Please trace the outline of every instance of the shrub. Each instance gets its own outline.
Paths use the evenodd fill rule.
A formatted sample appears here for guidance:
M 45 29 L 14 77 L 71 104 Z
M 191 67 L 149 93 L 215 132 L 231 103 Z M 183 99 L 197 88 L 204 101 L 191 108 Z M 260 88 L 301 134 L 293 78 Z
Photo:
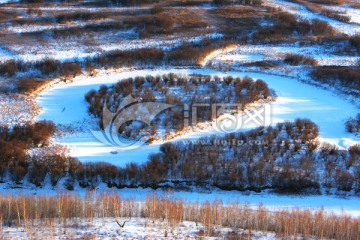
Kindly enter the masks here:
M 63 156 L 59 155 L 53 155 L 55 156 L 51 156 L 46 160 L 47 162 L 50 175 L 50 178 L 52 186 L 56 186 L 56 185 L 61 178 L 64 177 L 67 169 L 67 158 Z
M 236 4 L 253 5 L 260 5 L 262 4 L 262 0 L 213 0 L 213 4 L 218 5 L 231 5 Z
M 31 93 L 44 86 L 48 83 L 50 82 L 50 80 L 46 80 L 35 78 L 20 78 L 17 83 L 18 91 L 22 93 Z
M 172 49 L 172 50 L 167 53 L 168 63 L 170 64 L 189 65 L 196 64 L 200 64 L 205 57 L 210 53 L 218 48 L 217 44 L 216 44 L 206 40 L 201 42 L 192 44 L 184 44 L 177 48 Z
M 29 164 L 25 157 L 25 150 L 18 146 L 12 146 L 12 151 L 11 158 L 9 162 L 9 172 L 12 179 L 14 181 L 17 183 L 21 183 L 23 181 L 24 177 L 27 173 L 27 171 Z
M 158 64 L 162 63 L 164 56 L 163 50 L 155 48 L 150 48 L 146 49 L 141 49 L 129 51 L 125 51 L 117 50 L 109 52 L 104 55 L 97 58 L 91 60 L 104 67 L 111 67 L 128 66 L 132 66 L 138 64 L 147 64 L 151 63 L 154 64 Z
M 353 133 L 358 132 L 360 132 L 360 113 L 354 118 L 350 118 L 350 119 L 346 121 L 346 128 L 347 132 Z
M 32 140 L 34 145 L 39 145 L 39 144 L 43 145 L 47 145 L 51 135 L 54 134 L 54 133 L 56 129 L 55 124 L 51 121 L 42 120 L 33 124 L 33 133 Z
M 336 173 L 335 181 L 336 183 L 337 189 L 343 191 L 351 191 L 352 187 L 354 183 L 354 178 L 352 174 L 350 172 L 341 170 L 337 170 Z
M 157 132 L 158 128 L 164 129 L 171 128 L 180 133 L 184 128 L 184 119 L 183 104 L 202 103 L 207 102 L 218 103 L 226 101 L 230 103 L 240 103 L 244 106 L 252 102 L 270 97 L 270 91 L 266 83 L 260 80 L 254 81 L 248 78 L 239 78 L 225 77 L 223 81 L 211 82 L 211 76 L 190 76 L 186 77 L 170 74 L 157 77 L 152 77 L 148 76 L 144 79 L 139 77 L 122 80 L 110 87 L 103 86 L 98 91 L 90 90 L 85 96 L 85 100 L 90 104 L 88 109 L 90 113 L 97 117 L 103 118 L 103 112 L 104 102 L 106 102 L 108 108 L 114 111 L 119 108 L 119 101 L 130 94 L 134 97 L 147 101 L 153 101 L 158 100 L 176 106 L 168 110 L 165 117 L 165 113 L 160 113 L 150 126 L 138 125 L 134 126 L 131 122 L 122 125 L 118 132 L 127 138 L 134 138 L 139 131 L 150 132 L 152 137 L 149 141 L 158 138 Z M 210 108 L 199 108 L 197 121 L 203 122 L 211 118 Z M 186 94 L 181 98 L 175 94 L 174 88 L 182 89 Z M 133 105 L 134 110 L 128 112 L 136 111 L 139 115 L 147 109 L 134 109 L 138 105 Z M 121 117 L 126 118 L 127 113 L 124 111 Z M 169 133 L 164 137 L 171 137 Z M 198 86 L 202 86 L 200 92 Z M 244 97 L 244 91 L 248 92 Z M 234 96 L 230 100 L 230 96 Z M 105 128 L 101 124 L 100 127 Z M 113 101 L 115 99 L 119 100 Z
M 360 74 L 359 67 L 340 67 L 328 66 L 324 66 L 322 67 L 318 67 L 313 70 L 311 74 L 312 77 L 317 80 L 333 86 L 339 83 L 343 87 L 351 88 L 355 89 L 360 90 Z
M 313 19 L 312 25 L 313 33 L 316 35 L 321 36 L 328 35 L 332 35 L 336 32 L 335 31 L 327 22 L 316 19 L 314 21 Z
M 34 184 L 38 187 L 42 186 L 44 182 L 46 175 L 48 171 L 48 167 L 44 160 L 40 159 L 37 159 L 37 157 L 35 157 L 31 159 L 31 166 L 29 170 L 28 180 L 29 182 Z
M 30 124 L 22 126 L 16 125 L 18 126 L 14 126 L 13 130 L 8 136 L 11 140 L 22 141 L 25 143 L 36 146 L 42 146 L 47 145 L 49 140 L 51 136 L 55 131 L 55 126 L 53 122 L 44 120 L 35 123 L 31 125 Z
M 13 76 L 17 73 L 18 69 L 17 70 L 16 62 L 13 60 L 9 60 L 0 65 L 0 74 L 5 75 L 12 77 Z
M 46 58 L 44 61 L 40 62 L 39 61 L 36 65 L 41 72 L 46 75 L 54 75 L 58 73 L 60 65 L 60 63 L 58 60 L 54 60 L 49 58 Z
M 82 69 L 80 64 L 78 63 L 71 63 L 67 62 L 63 64 L 62 64 L 60 68 L 60 74 L 66 78 L 67 79 L 69 79 L 81 74 L 82 73 Z
M 357 36 L 351 37 L 350 39 L 350 43 L 356 48 L 359 53 L 360 53 L 360 37 L 359 35 Z
M 331 10 L 327 9 L 323 10 L 322 9 L 321 13 L 328 17 L 333 18 L 340 21 L 345 22 L 350 22 L 351 18 L 349 16 L 343 15 L 339 13 L 336 11 Z
M 307 65 L 316 66 L 317 64 L 316 60 L 312 58 L 303 56 L 302 55 L 294 54 L 286 54 L 284 61 L 286 63 L 294 66 L 303 65 Z

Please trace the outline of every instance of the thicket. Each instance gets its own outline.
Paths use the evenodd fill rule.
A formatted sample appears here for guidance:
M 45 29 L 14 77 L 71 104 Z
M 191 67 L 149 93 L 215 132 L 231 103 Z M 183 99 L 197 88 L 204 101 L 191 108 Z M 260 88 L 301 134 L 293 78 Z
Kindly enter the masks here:
M 308 57 L 296 54 L 286 54 L 285 59 L 284 57 L 284 61 L 287 65 L 288 64 L 295 66 L 304 65 L 316 66 L 317 64 L 316 60 L 310 57 Z
M 323 66 L 315 68 L 312 72 L 311 75 L 315 80 L 331 85 L 331 86 L 338 85 L 352 89 L 360 90 L 360 67 L 352 67 L 332 66 Z
M 40 149 L 46 147 L 49 143 L 50 137 L 55 131 L 55 126 L 53 122 L 49 121 L 40 121 L 33 124 L 19 126 L 15 126 L 13 129 L 3 128 L 0 131 L 0 181 L 3 182 L 7 181 L 9 177 L 15 184 L 23 184 L 24 179 L 38 187 L 44 186 L 46 176 L 48 176 L 52 185 L 56 186 L 59 180 L 66 176 L 71 176 L 80 163 L 76 158 L 68 157 L 60 153 L 50 151 L 46 154 L 39 155 L 29 153 L 29 150 Z M 67 189 L 71 189 L 68 185 Z
M 43 231 L 48 228 L 53 229 L 57 223 L 65 229 L 73 222 L 85 221 L 90 224 L 95 220 L 106 218 L 114 218 L 114 222 L 124 221 L 122 228 L 127 229 L 126 219 L 139 218 L 154 222 L 159 221 L 165 223 L 164 232 L 171 231 L 185 220 L 201 224 L 202 230 L 197 234 L 208 236 L 219 236 L 218 229 L 226 227 L 232 232 L 226 237 L 238 239 L 244 238 L 239 229 L 250 230 L 245 238 L 252 237 L 252 231 L 274 232 L 278 238 L 329 239 L 342 239 L 355 240 L 360 238 L 359 224 L 360 220 L 344 215 L 336 215 L 323 210 L 303 209 L 298 208 L 281 210 L 270 210 L 260 205 L 254 209 L 246 204 L 225 204 L 221 201 L 198 203 L 188 203 L 181 199 L 156 195 L 149 195 L 144 202 L 137 202 L 133 199 L 127 199 L 113 192 L 105 192 L 96 197 L 94 193 L 88 192 L 84 198 L 74 194 L 60 194 L 56 196 L 41 196 L 37 195 L 17 196 L 10 195 L 6 196 L 0 196 L 0 209 L 1 225 L 23 227 L 25 232 L 38 231 Z
M 94 68 L 113 68 L 139 66 L 157 66 L 165 64 L 172 65 L 200 65 L 203 59 L 214 50 L 227 44 L 226 42 L 218 41 L 208 41 L 204 40 L 197 43 L 185 44 L 167 51 L 165 51 L 159 48 L 150 48 L 131 50 L 114 50 L 95 57 L 90 57 L 81 62 L 62 62 L 49 58 L 33 63 L 10 60 L 0 64 L 0 76 L 15 77 L 19 73 L 24 73 L 30 71 L 39 71 L 41 74 L 39 78 L 61 77 L 65 79 L 69 79 L 79 75 L 91 65 Z
M 360 144 L 354 145 L 347 150 L 342 150 L 331 144 L 320 144 L 317 140 L 319 128 L 308 119 L 298 119 L 294 122 L 279 123 L 274 127 L 260 128 L 247 132 L 232 133 L 224 136 L 213 136 L 202 138 L 197 141 L 178 141 L 173 143 L 167 142 L 160 146 L 159 152 L 150 154 L 147 162 L 141 164 L 129 163 L 124 167 L 118 167 L 105 162 L 90 162 L 82 163 L 75 158 L 67 157 L 61 154 L 29 155 L 27 150 L 35 147 L 40 148 L 48 144 L 49 137 L 54 131 L 54 125 L 50 122 L 41 122 L 28 126 L 16 126 L 13 130 L 2 129 L 0 133 L 0 178 L 2 182 L 9 181 L 9 177 L 14 183 L 21 184 L 25 180 L 39 187 L 43 186 L 48 178 L 53 186 L 59 186 L 59 180 L 64 179 L 62 187 L 72 191 L 78 183 L 82 188 L 95 189 L 101 182 L 106 183 L 108 187 L 125 188 L 149 187 L 154 189 L 161 188 L 176 188 L 186 189 L 193 186 L 204 187 L 214 187 L 226 190 L 249 190 L 258 192 L 267 189 L 283 193 L 318 193 L 323 189 L 330 192 L 332 188 L 339 192 L 351 192 L 356 194 L 360 192 Z
M 351 45 L 355 47 L 360 55 L 360 36 L 353 36 L 355 37 L 351 37 L 350 40 Z
M 218 137 L 214 136 L 203 138 L 196 142 L 184 142 L 166 143 L 161 146 L 159 153 L 149 154 L 149 161 L 143 164 L 129 163 L 125 168 L 119 168 L 107 163 L 92 163 L 80 164 L 72 176 L 74 181 L 78 180 L 81 187 L 94 188 L 102 181 L 110 187 L 125 188 L 150 187 L 155 189 L 160 187 L 185 188 L 192 186 L 199 186 L 216 187 L 226 190 L 243 190 L 261 191 L 265 189 L 272 189 L 277 192 L 296 193 L 318 193 L 321 187 L 330 190 L 360 192 L 360 145 L 354 145 L 347 151 L 341 150 L 330 144 L 324 144 L 320 146 L 316 140 L 318 133 L 317 125 L 306 119 L 299 119 L 292 123 L 285 123 L 279 124 L 274 128 L 265 129 L 261 128 L 245 133 L 237 133 L 229 134 L 224 137 Z M 319 169 L 325 169 L 324 174 L 319 174 Z
M 308 0 L 306 1 L 319 4 L 330 5 L 342 5 L 348 3 L 348 1 L 346 0 Z
M 56 18 L 56 22 L 59 23 L 65 23 L 73 21 L 83 21 L 96 20 L 108 18 L 110 16 L 111 12 L 104 12 L 100 11 L 102 12 L 77 12 L 62 14 L 57 15 Z
M 308 10 L 322 14 L 328 17 L 333 18 L 339 21 L 346 22 L 348 22 L 352 19 L 338 11 L 326 8 L 322 5 L 341 5 L 347 3 L 346 0 L 333 0 L 335 1 L 329 0 L 291 0 L 289 1 L 305 5 Z
M 196 75 L 198 76 L 182 76 L 171 73 L 167 75 L 139 77 L 122 80 L 110 87 L 102 86 L 98 91 L 92 90 L 86 94 L 85 100 L 90 104 L 88 108 L 89 112 L 100 119 L 100 125 L 103 129 L 103 110 L 105 101 L 109 111 L 116 112 L 122 101 L 129 95 L 144 102 L 149 102 L 166 103 L 174 106 L 170 110 L 166 110 L 159 114 L 150 126 L 139 125 L 133 122 L 128 122 L 123 126 L 119 126 L 119 133 L 126 138 L 135 138 L 139 136 L 139 132 L 151 133 L 151 137 L 148 141 L 163 137 L 168 138 L 171 131 L 180 132 L 185 129 L 184 122 L 184 105 L 193 106 L 196 104 L 208 104 L 210 107 L 199 107 L 196 114 L 192 109 L 188 111 L 190 115 L 189 121 L 196 121 L 192 117 L 197 116 L 197 123 L 212 121 L 214 117 L 219 117 L 219 114 L 212 116 L 211 104 L 238 104 L 242 110 L 250 103 L 261 100 L 266 100 L 271 97 L 270 90 L 265 82 L 261 80 L 254 80 L 248 77 L 242 78 L 234 78 L 230 76 L 224 78 Z M 118 117 L 118 119 L 127 119 L 133 115 L 133 111 L 137 111 L 137 115 L 147 114 L 147 109 L 142 110 L 137 108 L 132 111 L 123 111 Z M 161 136 L 162 130 L 165 130 L 165 136 Z M 238 109 L 231 109 L 238 112 Z
M 35 78 L 20 78 L 17 83 L 18 91 L 21 93 L 31 93 L 44 86 L 48 83 L 50 82 L 50 80 L 46 80 Z
M 259 6 L 262 5 L 263 0 L 213 0 L 213 4 L 218 5 L 232 5 L 236 4 L 251 5 L 255 5 Z
M 21 183 L 28 171 L 29 167 L 31 163 L 28 158 L 27 150 L 33 147 L 42 147 L 47 145 L 49 141 L 50 137 L 55 131 L 55 126 L 52 122 L 48 121 L 41 121 L 30 125 L 16 126 L 11 130 L 7 128 L 2 128 L 0 132 L 0 177 L 1 181 L 4 181 L 7 172 L 9 173 L 12 180 L 17 183 Z
M 346 130 L 351 133 L 357 133 L 359 132 L 360 134 L 360 112 L 355 118 L 351 118 L 346 121 Z
M 140 6 L 150 4 L 157 3 L 161 1 L 159 0 L 110 0 L 110 2 L 114 4 L 118 4 L 124 6 Z
M 159 0 L 107 0 L 103 1 L 93 1 L 92 4 L 95 5 L 113 5 L 132 6 L 138 6 L 155 3 L 159 2 Z M 22 0 L 20 1 L 21 3 L 30 4 L 50 3 L 58 2 L 59 3 L 66 3 L 71 2 L 78 3 L 86 5 L 87 3 L 86 1 L 72 0 Z
M 281 12 L 275 15 L 276 23 L 274 26 L 265 27 L 255 32 L 252 36 L 253 42 L 265 42 L 282 41 L 286 40 L 285 36 L 299 36 L 312 35 L 320 37 L 332 36 L 336 32 L 327 22 L 316 19 L 312 20 L 311 22 L 307 20 L 297 20 L 295 16 L 289 13 Z
M 30 71 L 31 70 L 37 70 L 41 72 L 42 76 L 49 77 L 55 77 L 62 76 L 67 79 L 67 78 L 74 77 L 82 73 L 82 67 L 81 63 L 77 62 L 60 62 L 60 61 L 48 58 L 45 58 L 44 60 L 32 63 L 9 60 L 5 62 L 0 65 L 0 75 L 11 77 L 14 77 L 17 73 Z M 26 78 L 31 80 L 33 86 L 35 83 L 35 78 Z M 20 80 L 18 83 L 21 85 L 25 83 Z M 25 87 L 24 86 L 17 86 L 20 88 Z

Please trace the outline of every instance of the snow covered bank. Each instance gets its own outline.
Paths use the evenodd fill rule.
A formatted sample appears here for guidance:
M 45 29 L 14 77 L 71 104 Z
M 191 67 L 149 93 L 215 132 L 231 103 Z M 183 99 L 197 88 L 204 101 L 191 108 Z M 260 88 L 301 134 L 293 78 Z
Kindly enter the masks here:
M 106 42 L 97 43 L 86 45 L 71 41 L 56 40 L 46 42 L 46 45 L 40 45 L 36 42 L 27 45 L 19 44 L 9 45 L 7 50 L 0 47 L 0 63 L 10 60 L 16 60 L 24 62 L 34 62 L 43 60 L 49 57 L 54 60 L 58 60 L 62 62 L 69 61 L 80 61 L 105 54 L 105 53 L 117 50 L 122 51 L 128 51 L 149 48 L 157 48 L 167 51 L 187 43 L 197 43 L 206 39 L 215 39 L 222 38 L 224 35 L 214 32 L 214 33 L 192 37 L 185 37 L 181 35 L 163 39 L 162 38 L 152 39 L 137 39 L 137 33 L 132 29 L 129 30 L 119 31 L 107 37 L 115 37 L 117 40 L 110 40 Z M 44 26 L 44 28 L 52 28 L 48 26 Z M 63 26 L 57 29 L 65 29 Z M 26 26 L 23 28 L 27 29 L 30 27 Z M 21 30 L 15 28 L 16 32 Z
M 153 221 L 152 219 L 144 218 L 96 218 L 91 221 L 84 219 L 78 219 L 74 222 L 70 221 L 66 227 L 56 221 L 53 226 L 48 228 L 40 224 L 36 224 L 31 231 L 23 231 L 22 229 L 15 227 L 3 227 L 2 235 L 7 239 L 12 239 L 17 240 L 24 239 L 110 239 L 176 239 L 180 240 L 199 239 L 217 239 L 220 237 L 199 236 L 199 232 L 203 230 L 202 224 L 186 221 L 171 229 L 165 221 Z M 256 231 L 251 231 L 251 237 L 246 237 L 246 239 L 257 240 L 269 240 L 276 239 L 275 233 L 271 233 Z M 232 232 L 231 228 L 224 228 L 218 227 L 218 234 L 223 237 Z M 245 230 L 240 230 L 237 236 L 247 236 L 249 231 Z M 124 228 L 120 228 L 116 222 L 117 220 L 121 223 L 126 222 Z M 166 230 L 168 236 L 164 238 Z
M 344 6 L 327 6 L 326 8 L 336 11 L 337 11 L 346 16 L 350 17 L 350 22 L 360 24 L 360 9 L 356 9 L 351 7 L 352 6 L 346 5 L 342 5 Z
M 134 189 L 132 188 L 118 189 L 114 188 L 110 190 L 107 188 L 106 184 L 102 183 L 97 187 L 97 193 L 100 194 L 106 191 L 114 191 L 125 199 L 133 199 L 139 202 L 145 201 L 149 195 L 156 194 L 159 196 L 167 196 L 176 199 L 181 199 L 188 203 L 203 203 L 207 201 L 212 202 L 216 200 L 221 201 L 225 204 L 245 204 L 249 204 L 251 208 L 256 208 L 260 203 L 270 210 L 275 211 L 294 208 L 306 208 L 316 210 L 323 208 L 327 212 L 333 212 L 337 214 L 347 214 L 354 217 L 360 217 L 360 212 L 359 197 L 349 197 L 318 195 L 280 195 L 266 192 L 258 193 L 254 193 L 252 192 L 248 194 L 243 192 L 235 191 L 212 190 L 206 191 L 199 189 L 193 189 L 193 191 L 165 191 L 160 189 L 156 190 L 145 188 L 146 189 L 138 188 Z M 50 183 L 42 188 L 27 189 L 11 188 L 5 188 L 5 184 L 0 184 L 0 191 L 15 195 L 22 194 L 34 194 L 39 195 L 54 196 L 59 193 L 56 189 L 52 189 Z M 85 198 L 87 190 L 78 186 L 73 191 Z
M 360 26 L 356 24 L 353 24 L 341 22 L 325 16 L 318 13 L 310 12 L 312 11 L 307 10 L 305 6 L 299 4 L 281 0 L 268 0 L 264 1 L 265 5 L 277 8 L 280 8 L 281 10 L 289 12 L 294 15 L 301 19 L 305 19 L 310 20 L 317 19 L 328 22 L 334 28 L 341 33 L 344 33 L 350 35 L 355 35 L 360 33 Z
M 314 58 L 319 66 L 328 66 L 332 65 L 341 66 L 356 66 L 360 60 L 360 57 L 354 56 L 344 56 L 336 54 L 337 48 L 336 46 L 331 47 L 318 45 L 308 46 L 301 46 L 297 43 L 292 44 L 272 45 L 238 45 L 231 48 L 220 51 L 215 51 L 211 56 L 206 59 L 206 62 L 210 62 L 218 61 L 230 63 L 246 63 L 260 61 L 270 61 L 283 60 L 287 54 L 299 54 L 308 57 Z
M 60 124 L 72 124 L 76 126 L 86 125 L 88 121 L 93 118 L 87 114 L 87 106 L 84 99 L 84 95 L 91 89 L 97 89 L 103 84 L 109 85 L 114 83 L 121 79 L 130 77 L 163 74 L 171 72 L 179 74 L 209 74 L 221 76 L 231 75 L 240 77 L 247 76 L 257 79 L 261 79 L 268 83 L 269 87 L 274 89 L 278 96 L 277 101 L 272 104 L 272 124 L 298 118 L 308 118 L 315 122 L 320 128 L 320 134 L 321 140 L 335 144 L 343 148 L 347 148 L 360 140 L 353 135 L 346 132 L 344 124 L 347 119 L 356 115 L 358 111 L 355 106 L 343 100 L 327 91 L 302 83 L 294 79 L 264 74 L 248 72 L 229 72 L 225 74 L 221 72 L 204 69 L 168 69 L 164 70 L 146 70 L 115 73 L 110 75 L 104 75 L 92 78 L 84 78 L 68 84 L 59 85 L 45 91 L 38 97 L 37 102 L 43 108 L 37 120 L 45 119 L 53 121 Z M 88 130 L 73 133 L 64 137 L 60 137 L 55 140 L 57 143 L 64 144 L 70 148 L 73 156 L 78 158 L 82 161 L 106 161 L 119 166 L 124 166 L 130 162 L 137 162 L 139 163 L 147 161 L 148 154 L 158 150 L 158 145 L 145 146 L 139 149 L 130 151 L 122 151 L 119 148 L 106 146 L 97 141 Z M 189 139 L 196 139 L 201 136 L 214 134 L 217 132 L 210 132 L 199 134 L 190 134 L 183 137 Z M 117 150 L 118 154 L 110 153 Z

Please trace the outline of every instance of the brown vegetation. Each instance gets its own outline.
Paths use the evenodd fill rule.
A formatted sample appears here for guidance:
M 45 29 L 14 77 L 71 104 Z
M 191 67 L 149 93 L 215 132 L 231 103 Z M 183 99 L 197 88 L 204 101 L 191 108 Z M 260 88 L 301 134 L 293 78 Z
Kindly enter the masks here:
M 324 66 L 322 67 L 318 67 L 314 69 L 311 75 L 312 77 L 318 81 L 334 86 L 340 84 L 341 87 L 347 87 L 347 88 L 360 90 L 360 67 L 344 67 L 328 66 Z
M 6 75 L 11 77 L 15 75 L 17 73 L 18 69 L 14 60 L 9 60 L 0 65 L 0 74 L 2 75 Z
M 219 228 L 223 227 L 230 228 L 235 234 L 241 229 L 249 230 L 250 237 L 252 231 L 274 232 L 278 238 L 295 238 L 342 239 L 355 240 L 360 238 L 359 224 L 360 220 L 344 215 L 336 215 L 322 210 L 314 210 L 297 208 L 282 210 L 269 210 L 261 205 L 253 209 L 248 204 L 224 204 L 220 201 L 197 203 L 187 203 L 182 200 L 150 194 L 144 202 L 137 202 L 132 199 L 126 199 L 113 192 L 105 192 L 96 197 L 94 193 L 88 192 L 84 198 L 71 194 L 60 194 L 56 196 L 11 196 L 0 196 L 0 217 L 3 225 L 10 226 L 24 227 L 24 231 L 31 231 L 41 223 L 41 228 L 52 228 L 56 219 L 66 229 L 67 224 L 76 221 L 85 220 L 91 223 L 97 218 L 114 218 L 114 223 L 118 218 L 125 219 L 122 228 L 126 229 L 126 219 L 136 218 L 144 218 L 150 221 L 160 221 L 165 223 L 165 234 L 184 221 L 191 221 L 201 225 L 203 229 L 199 234 L 207 236 L 214 236 Z
M 261 80 L 253 80 L 249 78 L 234 78 L 230 76 L 222 79 L 218 77 L 204 76 L 200 75 L 185 77 L 171 73 L 170 74 L 156 77 L 150 76 L 125 79 L 110 87 L 103 86 L 97 91 L 92 90 L 86 94 L 85 99 L 90 104 L 89 108 L 89 112 L 100 118 L 101 127 L 103 128 L 102 123 L 104 102 L 106 102 L 108 108 L 113 110 L 118 109 L 120 102 L 126 97 L 131 94 L 132 96 L 145 102 L 153 101 L 162 102 L 173 105 L 171 109 L 160 114 L 157 117 L 150 126 L 137 128 L 132 126 L 130 122 L 118 130 L 125 138 L 134 138 L 138 135 L 140 130 L 152 132 L 151 137 L 149 141 L 159 138 L 157 131 L 164 129 L 170 130 L 171 128 L 178 132 L 186 130 L 184 124 L 183 107 L 185 103 L 190 106 L 194 104 L 214 104 L 218 103 L 239 104 L 243 110 L 249 103 L 261 100 L 267 100 L 270 95 L 270 91 L 266 84 Z M 212 119 L 210 108 L 199 108 L 197 112 L 199 123 L 208 121 Z M 121 114 L 122 118 L 127 118 L 126 112 Z M 178 96 L 178 91 L 184 92 L 182 96 Z M 167 133 L 164 138 L 171 137 Z M 246 96 L 242 93 L 248 92 Z M 138 113 L 142 110 L 137 109 Z M 109 99 L 115 99 L 114 101 Z
M 46 121 L 41 121 L 35 123 L 31 125 L 16 126 L 11 130 L 5 128 L 1 129 L 0 134 L 0 179 L 3 180 L 7 171 L 9 172 L 11 177 L 13 181 L 17 183 L 21 183 L 28 172 L 29 166 L 34 167 L 31 162 L 28 158 L 27 150 L 32 147 L 42 147 L 48 144 L 50 137 L 55 131 L 55 126 L 52 122 Z
M 360 36 L 353 36 L 355 37 L 351 37 L 350 40 L 351 45 L 355 47 L 360 55 Z
M 20 78 L 17 83 L 18 91 L 21 93 L 26 93 L 30 94 L 40 88 L 41 88 L 50 82 L 50 80 L 46 80 L 34 78 Z
M 287 64 L 294 65 L 292 66 L 305 65 L 316 66 L 317 64 L 316 60 L 312 58 L 303 56 L 302 55 L 294 54 L 287 54 L 285 57 L 284 62 Z
M 349 22 L 351 18 L 347 16 L 340 13 L 340 12 L 328 9 L 322 5 L 342 5 L 348 2 L 348 0 L 289 0 L 289 1 L 301 4 L 306 6 L 307 9 L 314 12 L 320 13 L 328 17 L 344 22 Z
M 260 42 L 264 43 L 271 42 L 276 42 L 280 41 L 282 42 L 286 41 L 289 36 L 292 36 L 296 33 L 301 36 L 312 35 L 324 38 L 328 36 L 332 36 L 335 32 L 335 31 L 327 22 L 316 19 L 310 22 L 306 20 L 297 20 L 295 16 L 289 13 L 285 12 L 280 12 L 274 15 L 277 20 L 275 26 L 265 27 L 255 32 L 252 37 L 254 42 Z
M 360 132 L 360 113 L 354 118 L 352 118 L 348 119 L 345 125 L 346 125 L 346 128 L 347 132 L 354 133 Z
M 213 3 L 216 5 L 233 5 L 237 4 L 252 5 L 258 5 L 258 6 L 262 5 L 262 0 L 213 0 Z

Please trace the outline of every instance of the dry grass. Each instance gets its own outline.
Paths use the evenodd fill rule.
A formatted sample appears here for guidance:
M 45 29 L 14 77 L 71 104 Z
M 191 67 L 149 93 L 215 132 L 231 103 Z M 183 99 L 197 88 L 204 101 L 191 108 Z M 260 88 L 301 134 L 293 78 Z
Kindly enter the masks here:
M 21 93 L 31 94 L 38 91 L 39 89 L 43 89 L 45 86 L 51 82 L 50 80 L 46 80 L 33 78 L 22 78 L 17 82 L 18 90 Z
M 200 203 L 187 203 L 182 200 L 154 195 L 149 195 L 145 202 L 138 202 L 132 199 L 125 199 L 113 192 L 108 192 L 98 195 L 94 192 L 88 192 L 84 198 L 77 195 L 63 193 L 56 196 L 28 196 L 24 195 L 14 196 L 10 195 L 4 196 L 0 195 L 0 217 L 2 225 L 22 227 L 28 232 L 32 232 L 34 227 L 39 221 L 46 228 L 51 228 L 57 221 L 65 227 L 70 226 L 80 218 L 92 222 L 97 218 L 144 218 L 154 221 L 161 221 L 166 223 L 165 233 L 184 221 L 191 221 L 203 225 L 203 233 L 208 236 L 213 235 L 218 227 L 228 227 L 235 231 L 246 229 L 253 231 L 275 232 L 278 238 L 291 238 L 296 237 L 325 239 L 323 238 L 356 240 L 360 238 L 360 219 L 344 215 L 339 216 L 320 210 L 314 210 L 294 208 L 289 210 L 271 211 L 261 205 L 254 209 L 247 205 L 235 204 L 225 205 L 220 201 Z M 119 226 L 126 228 L 126 224 L 118 222 Z
M 352 89 L 360 90 L 360 67 L 343 67 L 329 66 L 325 66 L 323 67 L 319 67 L 315 69 L 312 73 L 312 77 L 318 81 L 328 84 L 332 86 L 335 86 L 340 84 L 341 87 L 346 87 Z
M 302 65 L 307 65 L 316 66 L 317 64 L 316 60 L 310 57 L 308 57 L 296 54 L 287 54 L 285 57 L 284 62 L 291 65 L 295 66 Z
M 350 17 L 343 15 L 340 13 L 336 11 L 328 9 L 322 5 L 342 5 L 348 3 L 348 0 L 290 0 L 288 1 L 293 2 L 304 5 L 309 11 L 320 13 L 328 17 L 344 22 L 348 22 L 351 20 Z

